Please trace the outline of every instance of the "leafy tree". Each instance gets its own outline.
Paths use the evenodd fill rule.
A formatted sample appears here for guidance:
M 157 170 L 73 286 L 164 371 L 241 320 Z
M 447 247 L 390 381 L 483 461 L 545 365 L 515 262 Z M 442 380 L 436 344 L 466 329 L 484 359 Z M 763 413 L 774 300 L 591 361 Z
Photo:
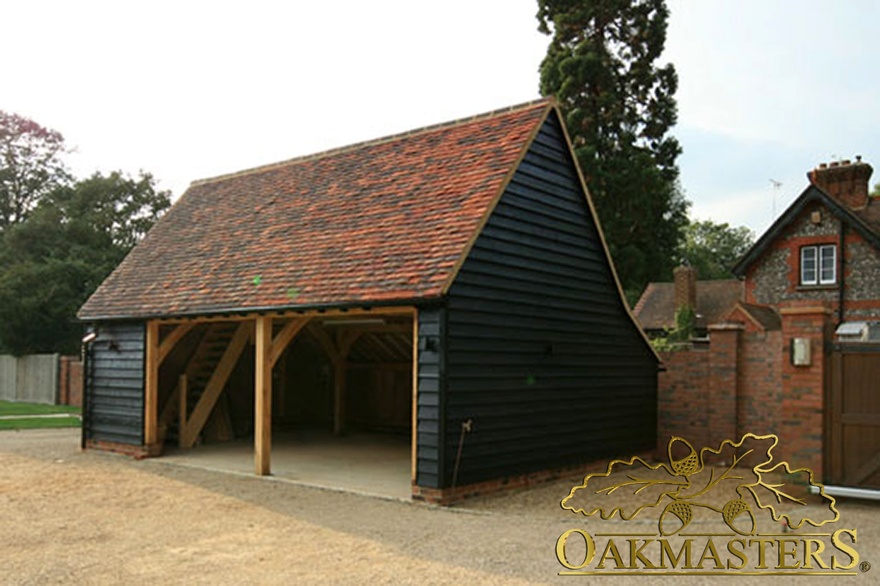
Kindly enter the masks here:
M 683 305 L 676 309 L 674 316 L 675 326 L 671 329 L 665 329 L 664 334 L 651 340 L 651 344 L 656 350 L 666 352 L 685 349 L 694 335 L 696 326 L 696 314 L 694 308 L 688 305 Z
M 739 258 L 747 252 L 754 242 L 754 235 L 746 226 L 732 227 L 725 223 L 717 224 L 710 221 L 697 221 L 689 224 L 685 230 L 685 238 L 680 251 L 682 261 L 697 269 L 699 279 L 725 279 L 734 277 L 730 270 Z
M 668 279 L 675 264 L 675 256 L 686 220 L 687 202 L 678 183 L 676 160 L 681 151 L 678 141 L 666 133 L 676 123 L 677 107 L 674 98 L 678 80 L 672 64 L 659 67 L 655 64 L 663 50 L 669 13 L 664 0 L 538 0 L 539 30 L 553 36 L 540 69 L 540 90 L 543 95 L 555 95 L 561 106 L 570 135 L 620 277 L 631 301 L 649 281 Z
M 46 128 L 27 118 L 0 110 L 0 234 L 11 226 L 25 220 L 28 214 L 42 198 L 58 186 L 67 183 L 70 177 L 60 157 L 65 152 L 64 139 L 60 133 Z
M 114 172 L 106 176 L 97 174 L 71 185 L 60 187 L 46 196 L 25 220 L 10 228 L 4 235 L 0 249 L 0 266 L 5 267 L 0 273 L 0 351 L 18 355 L 37 352 L 75 352 L 78 348 L 82 328 L 75 318 L 76 311 L 170 205 L 169 193 L 157 190 L 152 175 L 142 173 L 136 179 Z

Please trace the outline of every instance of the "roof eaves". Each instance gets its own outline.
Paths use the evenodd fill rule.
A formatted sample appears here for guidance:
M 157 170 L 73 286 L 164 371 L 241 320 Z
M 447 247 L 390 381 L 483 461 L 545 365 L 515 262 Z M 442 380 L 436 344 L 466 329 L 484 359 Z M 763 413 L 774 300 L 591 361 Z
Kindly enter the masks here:
M 215 318 L 219 316 L 233 316 L 238 317 L 251 314 L 321 312 L 328 311 L 342 311 L 360 309 L 380 310 L 384 308 L 415 306 L 420 307 L 430 306 L 442 302 L 442 297 L 417 297 L 413 298 L 382 301 L 366 301 L 278 306 L 216 308 L 208 310 L 178 312 L 165 314 L 117 315 L 81 315 L 76 318 L 81 322 L 124 321 L 139 321 L 162 320 L 208 318 Z

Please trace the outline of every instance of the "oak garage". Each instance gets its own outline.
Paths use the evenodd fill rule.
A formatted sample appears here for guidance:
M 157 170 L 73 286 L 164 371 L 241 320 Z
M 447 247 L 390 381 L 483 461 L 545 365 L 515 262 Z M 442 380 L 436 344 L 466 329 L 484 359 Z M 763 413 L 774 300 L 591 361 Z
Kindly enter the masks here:
M 88 447 L 160 455 L 164 446 L 253 437 L 255 473 L 270 474 L 272 430 L 314 428 L 337 434 L 364 432 L 402 435 L 410 441 L 412 495 L 437 501 L 492 488 L 505 478 L 512 484 L 591 460 L 654 449 L 658 360 L 628 312 L 555 103 L 544 100 L 408 133 L 194 183 L 79 311 L 97 336 L 89 344 L 83 442 Z

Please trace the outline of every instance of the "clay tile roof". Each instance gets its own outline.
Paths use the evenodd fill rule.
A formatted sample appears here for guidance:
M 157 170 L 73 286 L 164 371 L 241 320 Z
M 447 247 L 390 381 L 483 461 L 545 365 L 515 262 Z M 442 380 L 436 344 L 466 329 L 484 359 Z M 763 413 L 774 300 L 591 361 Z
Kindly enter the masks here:
M 108 319 L 207 314 L 246 310 L 393 303 L 440 296 L 552 105 L 547 99 L 471 118 L 212 179 L 195 182 L 95 292 L 78 312 L 81 319 Z
M 874 234 L 880 236 L 880 198 L 872 197 L 870 200 L 868 205 L 863 209 L 854 211 L 854 214 L 862 220 Z
M 712 280 L 696 282 L 696 300 L 697 326 L 702 327 L 719 322 L 743 296 L 743 283 L 733 278 L 732 280 Z M 633 310 L 635 317 L 644 330 L 660 330 L 674 327 L 675 304 L 674 297 L 674 283 L 650 283 L 647 287 Z
M 759 325 L 765 330 L 781 330 L 781 318 L 774 308 L 769 306 L 759 305 L 741 302 L 737 305 L 754 320 Z

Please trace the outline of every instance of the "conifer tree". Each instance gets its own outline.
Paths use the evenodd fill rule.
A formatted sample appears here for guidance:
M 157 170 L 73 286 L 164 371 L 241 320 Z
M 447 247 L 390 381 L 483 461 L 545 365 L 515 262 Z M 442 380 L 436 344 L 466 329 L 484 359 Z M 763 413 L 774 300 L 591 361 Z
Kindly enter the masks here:
M 540 93 L 557 96 L 580 165 L 598 213 L 614 262 L 628 298 L 633 301 L 649 281 L 670 280 L 672 268 L 677 264 L 676 251 L 681 240 L 688 206 L 679 185 L 676 159 L 682 150 L 676 139 L 667 133 L 676 122 L 677 108 L 674 96 L 678 80 L 673 64 L 657 65 L 664 48 L 669 13 L 664 0 L 538 0 L 539 30 L 553 37 L 540 68 Z

